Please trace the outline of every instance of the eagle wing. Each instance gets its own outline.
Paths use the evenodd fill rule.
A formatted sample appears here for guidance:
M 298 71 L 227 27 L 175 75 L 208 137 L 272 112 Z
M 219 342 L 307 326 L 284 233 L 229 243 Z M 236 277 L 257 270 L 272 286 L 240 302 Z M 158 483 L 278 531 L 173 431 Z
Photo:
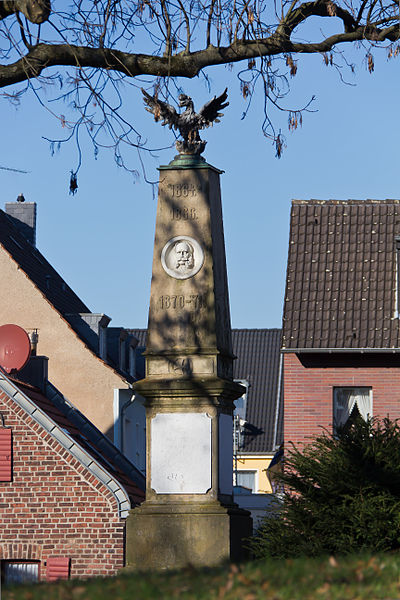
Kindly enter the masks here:
M 222 94 L 218 97 L 214 96 L 214 98 L 207 102 L 200 110 L 198 114 L 199 119 L 200 123 L 200 128 L 209 127 L 214 122 L 218 123 L 223 115 L 220 111 L 229 105 L 229 102 L 225 102 L 228 96 L 227 93 L 227 87 Z
M 142 88 L 141 89 L 144 97 L 145 109 L 149 112 L 153 114 L 155 121 L 162 120 L 162 126 L 168 125 L 170 129 L 173 127 L 178 128 L 179 115 L 176 111 L 174 107 L 160 100 L 156 97 L 154 97 L 149 94 Z

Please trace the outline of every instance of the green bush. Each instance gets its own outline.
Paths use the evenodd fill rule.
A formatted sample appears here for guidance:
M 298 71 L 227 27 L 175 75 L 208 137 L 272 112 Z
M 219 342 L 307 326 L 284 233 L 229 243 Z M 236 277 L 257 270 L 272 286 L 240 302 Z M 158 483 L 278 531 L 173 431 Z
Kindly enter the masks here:
M 363 551 L 384 551 L 400 549 L 400 427 L 397 421 L 372 419 L 366 423 L 360 416 L 350 427 L 344 428 L 333 435 L 326 432 L 315 438 L 301 450 L 294 447 L 288 452 L 285 448 L 284 472 L 277 476 L 284 487 L 284 491 L 276 505 L 275 511 L 264 519 L 258 533 L 250 542 L 252 551 L 257 558 L 269 556 L 287 557 L 304 555 L 341 554 Z

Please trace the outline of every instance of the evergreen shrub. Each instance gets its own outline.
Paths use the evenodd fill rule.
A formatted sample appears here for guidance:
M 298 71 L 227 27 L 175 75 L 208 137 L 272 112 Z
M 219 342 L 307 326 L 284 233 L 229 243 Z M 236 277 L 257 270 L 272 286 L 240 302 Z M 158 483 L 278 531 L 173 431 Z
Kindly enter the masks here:
M 250 545 L 256 558 L 271 556 L 288 557 L 305 555 L 340 554 L 369 551 L 387 551 L 400 549 L 400 427 L 397 421 L 372 419 L 366 422 L 360 416 L 351 425 L 331 434 L 325 431 L 301 449 L 292 446 L 289 452 L 285 449 L 284 472 L 277 476 L 284 489 L 273 513 L 266 516 Z

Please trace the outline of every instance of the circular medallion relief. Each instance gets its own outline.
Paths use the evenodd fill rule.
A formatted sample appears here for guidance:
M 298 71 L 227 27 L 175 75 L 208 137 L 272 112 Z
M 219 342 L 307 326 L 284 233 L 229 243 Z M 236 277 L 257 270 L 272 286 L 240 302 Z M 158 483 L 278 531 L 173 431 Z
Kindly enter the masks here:
M 161 262 L 163 267 L 167 274 L 176 279 L 186 279 L 191 277 L 198 273 L 202 266 L 204 261 L 204 253 L 199 243 L 191 237 L 182 235 L 170 239 L 165 245 L 161 254 Z

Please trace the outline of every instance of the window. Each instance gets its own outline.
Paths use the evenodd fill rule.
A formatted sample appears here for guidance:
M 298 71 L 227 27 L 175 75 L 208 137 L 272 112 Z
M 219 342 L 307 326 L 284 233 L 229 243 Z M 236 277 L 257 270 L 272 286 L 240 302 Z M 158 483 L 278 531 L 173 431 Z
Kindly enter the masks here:
M 240 397 L 234 401 L 234 411 L 233 415 L 234 419 L 233 437 L 234 445 L 234 454 L 237 454 L 244 446 L 243 428 L 246 422 L 247 395 L 249 384 L 247 380 L 234 379 L 234 381 L 241 384 L 246 390 L 244 394 Z
M 238 416 L 241 420 L 246 420 L 247 395 L 249 384 L 247 380 L 235 379 L 234 381 L 242 385 L 246 390 L 244 394 L 240 397 L 234 401 L 234 416 Z
M 249 489 L 252 493 L 256 493 L 256 471 L 244 470 L 238 470 L 236 473 L 236 486 L 240 486 Z
M 372 389 L 368 387 L 345 387 L 341 388 L 334 388 L 333 411 L 333 417 L 334 429 L 344 426 L 350 419 L 354 419 L 358 415 L 360 416 L 365 420 L 372 416 Z
M 1 581 L 4 585 L 13 584 L 21 584 L 37 582 L 39 579 L 39 562 L 31 562 L 14 560 L 10 561 L 5 560 L 0 562 L 1 566 Z

